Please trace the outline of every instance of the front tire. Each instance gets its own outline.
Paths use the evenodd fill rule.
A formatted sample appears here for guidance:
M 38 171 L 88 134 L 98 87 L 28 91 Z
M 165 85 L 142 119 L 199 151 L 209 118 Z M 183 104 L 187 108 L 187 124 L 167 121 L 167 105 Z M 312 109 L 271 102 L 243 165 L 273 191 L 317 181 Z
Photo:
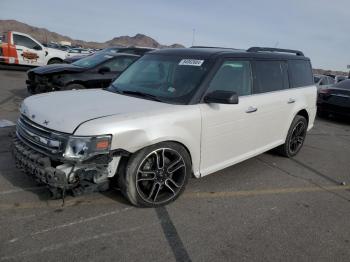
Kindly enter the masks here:
M 298 115 L 293 119 L 293 120 L 288 132 L 288 134 L 285 143 L 277 148 L 278 153 L 279 153 L 284 156 L 290 158 L 295 156 L 299 152 L 302 147 L 304 143 L 307 131 L 307 121 L 305 117 Z
M 161 142 L 161 143 L 144 148 L 133 154 L 129 160 L 124 174 L 119 174 L 122 176 L 119 180 L 121 190 L 123 194 L 133 205 L 141 207 L 156 207 L 163 206 L 177 199 L 184 190 L 189 178 L 191 174 L 191 162 L 190 157 L 185 148 L 178 144 L 173 142 Z

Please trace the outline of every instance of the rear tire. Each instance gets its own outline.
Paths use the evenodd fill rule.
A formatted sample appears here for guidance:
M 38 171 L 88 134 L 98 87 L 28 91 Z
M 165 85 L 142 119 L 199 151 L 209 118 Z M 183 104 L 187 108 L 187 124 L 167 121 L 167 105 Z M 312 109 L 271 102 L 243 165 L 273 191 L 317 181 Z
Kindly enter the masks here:
M 288 134 L 286 140 L 284 144 L 276 148 L 277 152 L 283 156 L 290 158 L 295 156 L 299 152 L 303 145 L 307 131 L 307 121 L 304 116 L 297 115 L 293 120 L 288 132 Z
M 189 178 L 191 174 L 191 162 L 190 157 L 185 148 L 178 144 L 173 142 L 162 142 L 157 144 L 150 146 L 140 150 L 131 156 L 126 166 L 124 174 L 119 174 L 122 176 L 119 180 L 121 191 L 131 204 L 140 207 L 158 207 L 166 205 L 179 197 L 184 190 Z

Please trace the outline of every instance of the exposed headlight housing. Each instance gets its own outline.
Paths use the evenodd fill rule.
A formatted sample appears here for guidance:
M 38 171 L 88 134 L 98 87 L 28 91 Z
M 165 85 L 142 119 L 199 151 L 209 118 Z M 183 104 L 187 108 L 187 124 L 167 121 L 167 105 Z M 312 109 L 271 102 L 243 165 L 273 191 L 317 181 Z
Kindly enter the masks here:
M 82 161 L 96 155 L 109 153 L 111 144 L 112 136 L 110 135 L 104 135 L 102 136 L 91 137 L 77 136 L 70 136 L 67 142 L 66 148 L 63 157 L 69 160 L 73 160 Z

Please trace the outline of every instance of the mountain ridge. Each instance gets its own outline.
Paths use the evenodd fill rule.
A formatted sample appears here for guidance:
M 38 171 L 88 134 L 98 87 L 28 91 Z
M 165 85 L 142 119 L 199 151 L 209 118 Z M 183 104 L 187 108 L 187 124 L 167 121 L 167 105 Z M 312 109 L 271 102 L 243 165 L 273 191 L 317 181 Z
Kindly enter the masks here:
M 158 48 L 164 48 L 168 47 L 172 48 L 181 47 L 185 46 L 176 43 L 168 46 L 161 44 L 151 37 L 144 34 L 139 33 L 134 36 L 117 36 L 109 40 L 104 42 L 90 41 L 75 39 L 69 36 L 63 35 L 49 30 L 45 28 L 37 27 L 15 20 L 0 20 L 0 33 L 8 31 L 16 31 L 30 35 L 34 38 L 43 43 L 46 43 L 51 41 L 54 42 L 66 41 L 70 42 L 74 45 L 82 46 L 88 48 L 104 48 L 112 46 L 116 46 L 120 45 L 127 46 L 140 46 Z

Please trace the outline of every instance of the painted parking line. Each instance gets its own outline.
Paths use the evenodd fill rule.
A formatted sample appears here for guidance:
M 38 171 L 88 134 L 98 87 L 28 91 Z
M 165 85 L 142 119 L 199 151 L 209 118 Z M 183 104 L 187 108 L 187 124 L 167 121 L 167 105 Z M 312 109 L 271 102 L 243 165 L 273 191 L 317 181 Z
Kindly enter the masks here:
M 312 187 L 279 188 L 271 189 L 254 190 L 234 191 L 212 192 L 192 192 L 184 193 L 183 198 L 190 198 L 194 199 L 199 198 L 229 198 L 250 197 L 266 195 L 287 194 L 303 193 L 324 192 L 331 193 L 337 191 L 343 191 L 350 190 L 350 185 L 345 186 L 334 186 Z M 0 204 L 0 209 L 25 209 L 48 208 L 62 208 L 62 202 L 58 200 L 51 200 L 53 201 L 30 202 L 26 202 L 4 203 Z M 75 199 L 69 200 L 65 202 L 65 207 L 70 207 L 78 205 L 102 205 L 115 204 L 116 200 L 109 198 L 102 197 L 98 198 L 90 199 L 84 199 L 84 197 L 80 197 L 79 199 Z

